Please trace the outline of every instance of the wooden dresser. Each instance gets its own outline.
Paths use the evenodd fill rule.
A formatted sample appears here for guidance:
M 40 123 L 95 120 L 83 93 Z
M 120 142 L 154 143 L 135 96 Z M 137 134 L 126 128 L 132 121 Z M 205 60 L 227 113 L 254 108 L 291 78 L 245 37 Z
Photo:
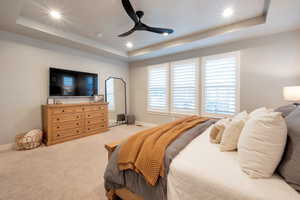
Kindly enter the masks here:
M 44 141 L 47 145 L 51 145 L 87 136 L 104 132 L 108 130 L 108 103 L 84 103 L 80 104 L 64 104 L 42 105 L 43 121 Z

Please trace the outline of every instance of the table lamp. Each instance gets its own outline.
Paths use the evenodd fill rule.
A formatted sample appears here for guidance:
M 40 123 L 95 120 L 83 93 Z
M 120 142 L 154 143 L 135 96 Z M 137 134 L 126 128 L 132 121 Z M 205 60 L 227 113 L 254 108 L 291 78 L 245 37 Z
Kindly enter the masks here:
M 288 87 L 284 87 L 283 91 L 284 99 L 287 101 L 293 102 L 294 104 L 299 105 L 300 103 L 300 86 L 292 86 Z

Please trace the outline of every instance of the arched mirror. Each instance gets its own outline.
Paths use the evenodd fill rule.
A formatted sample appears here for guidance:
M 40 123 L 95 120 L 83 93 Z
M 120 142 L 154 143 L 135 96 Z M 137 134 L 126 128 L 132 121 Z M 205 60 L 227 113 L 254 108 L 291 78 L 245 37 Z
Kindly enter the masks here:
M 109 78 L 105 80 L 105 100 L 110 104 L 108 105 L 109 111 L 109 123 L 110 127 L 120 125 L 125 123 L 127 112 L 126 91 L 126 83 L 122 78 L 116 77 L 109 77 Z

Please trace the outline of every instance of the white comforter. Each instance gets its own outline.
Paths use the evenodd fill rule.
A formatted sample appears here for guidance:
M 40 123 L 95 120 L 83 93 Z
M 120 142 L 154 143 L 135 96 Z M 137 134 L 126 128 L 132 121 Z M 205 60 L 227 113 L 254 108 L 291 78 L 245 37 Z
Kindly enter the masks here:
M 172 162 L 168 177 L 168 199 L 171 200 L 300 200 L 300 195 L 286 183 L 283 179 L 276 175 L 268 179 L 252 179 L 242 172 L 239 165 L 237 152 L 220 152 L 218 146 L 209 142 L 208 135 L 208 130 L 200 136 L 192 141 Z

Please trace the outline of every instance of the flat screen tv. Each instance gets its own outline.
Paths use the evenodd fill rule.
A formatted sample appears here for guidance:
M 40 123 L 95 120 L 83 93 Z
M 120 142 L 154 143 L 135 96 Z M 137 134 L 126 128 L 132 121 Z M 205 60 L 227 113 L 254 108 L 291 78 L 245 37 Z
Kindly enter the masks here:
M 54 68 L 50 68 L 49 73 L 50 71 L 50 76 L 49 81 L 50 79 L 49 88 L 49 95 L 52 96 L 91 96 L 98 95 L 98 75 L 96 74 L 83 72 L 73 71 L 61 69 Z

